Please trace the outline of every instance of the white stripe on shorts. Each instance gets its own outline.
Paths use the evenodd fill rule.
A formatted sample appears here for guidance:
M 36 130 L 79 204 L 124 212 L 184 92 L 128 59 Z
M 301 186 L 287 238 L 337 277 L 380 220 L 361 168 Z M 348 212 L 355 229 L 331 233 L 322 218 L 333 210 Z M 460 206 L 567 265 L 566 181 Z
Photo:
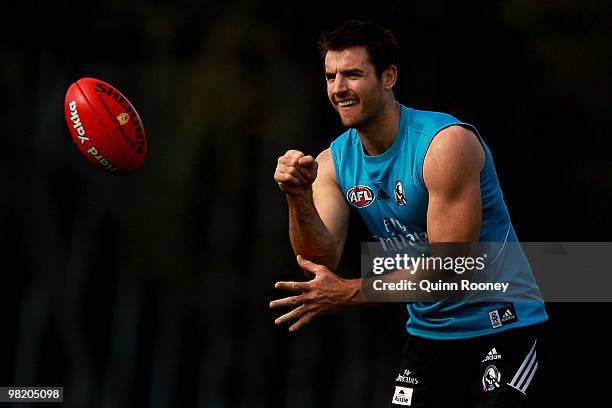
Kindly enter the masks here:
M 526 394 L 527 388 L 530 384 L 538 367 L 536 348 L 537 339 L 536 339 L 530 351 L 526 357 L 510 383 L 507 384 L 524 394 Z

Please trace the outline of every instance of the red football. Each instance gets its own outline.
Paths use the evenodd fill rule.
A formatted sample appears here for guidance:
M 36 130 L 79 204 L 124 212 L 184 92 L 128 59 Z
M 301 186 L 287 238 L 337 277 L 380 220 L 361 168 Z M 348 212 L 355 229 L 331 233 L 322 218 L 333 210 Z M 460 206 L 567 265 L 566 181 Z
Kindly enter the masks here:
M 96 166 L 112 174 L 121 175 L 129 174 L 142 166 L 147 154 L 147 140 L 143 124 L 136 110 L 126 97 L 114 87 L 103 81 L 92 78 L 82 78 L 72 84 L 66 94 L 64 110 L 68 127 L 73 139 L 81 153 Z

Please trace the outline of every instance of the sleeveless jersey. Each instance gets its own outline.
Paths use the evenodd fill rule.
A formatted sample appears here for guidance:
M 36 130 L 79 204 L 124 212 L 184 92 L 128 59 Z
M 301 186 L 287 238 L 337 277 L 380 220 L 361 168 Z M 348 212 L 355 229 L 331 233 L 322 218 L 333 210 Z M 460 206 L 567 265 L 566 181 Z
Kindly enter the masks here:
M 490 151 L 475 128 L 447 114 L 435 112 L 421 111 L 401 106 L 400 122 L 398 131 L 392 146 L 382 154 L 373 156 L 365 154 L 361 139 L 355 129 L 350 129 L 333 141 L 330 146 L 338 184 L 350 207 L 358 212 L 375 239 L 385 248 L 399 249 L 403 246 L 428 243 L 426 224 L 428 201 L 428 193 L 423 176 L 423 161 L 433 138 L 442 130 L 455 124 L 468 128 L 478 137 L 486 156 L 485 164 L 480 174 L 480 184 L 482 200 L 482 220 L 479 241 L 489 243 L 517 242 L 499 184 Z M 501 261 L 509 264 L 500 269 L 505 276 L 499 277 L 516 284 L 521 292 L 521 298 L 526 300 L 509 303 L 489 303 L 460 301 L 414 302 L 407 305 L 410 316 L 406 328 L 410 334 L 433 339 L 455 339 L 475 337 L 542 322 L 548 319 L 536 282 L 524 254 L 521 249 L 519 256 L 502 257 Z M 511 316 L 504 325 L 503 316 Z

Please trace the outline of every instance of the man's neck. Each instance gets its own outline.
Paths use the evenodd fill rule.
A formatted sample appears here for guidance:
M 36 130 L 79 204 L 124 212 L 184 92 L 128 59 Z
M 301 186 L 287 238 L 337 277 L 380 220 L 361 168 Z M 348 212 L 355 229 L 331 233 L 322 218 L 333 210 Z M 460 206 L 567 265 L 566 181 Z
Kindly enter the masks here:
M 382 113 L 377 120 L 362 129 L 357 129 L 362 141 L 365 151 L 369 155 L 378 155 L 383 153 L 391 147 L 397 134 L 399 128 L 401 105 L 394 99 L 387 103 Z

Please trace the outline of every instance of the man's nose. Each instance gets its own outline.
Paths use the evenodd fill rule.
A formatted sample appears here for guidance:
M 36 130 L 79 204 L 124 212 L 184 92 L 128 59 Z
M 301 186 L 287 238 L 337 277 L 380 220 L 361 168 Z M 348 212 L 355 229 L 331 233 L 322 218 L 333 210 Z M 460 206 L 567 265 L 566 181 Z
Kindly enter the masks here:
M 334 93 L 336 94 L 340 94 L 344 93 L 348 90 L 347 83 L 346 79 L 342 76 L 338 75 L 335 80 L 334 83 Z

